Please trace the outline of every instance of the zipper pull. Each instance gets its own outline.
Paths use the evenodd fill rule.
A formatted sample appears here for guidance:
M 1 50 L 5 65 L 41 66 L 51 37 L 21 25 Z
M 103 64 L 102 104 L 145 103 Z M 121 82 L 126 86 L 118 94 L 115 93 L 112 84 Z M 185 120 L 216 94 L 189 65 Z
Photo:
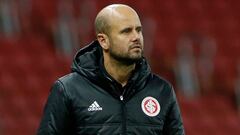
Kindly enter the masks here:
M 121 94 L 120 99 L 122 102 L 123 100 L 123 96 Z

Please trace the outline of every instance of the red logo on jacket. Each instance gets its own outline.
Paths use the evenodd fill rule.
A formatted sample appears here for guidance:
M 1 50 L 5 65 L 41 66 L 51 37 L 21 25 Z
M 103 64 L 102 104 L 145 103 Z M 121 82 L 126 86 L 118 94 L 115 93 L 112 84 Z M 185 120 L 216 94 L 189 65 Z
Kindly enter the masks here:
M 155 98 L 151 97 L 147 97 L 145 98 L 144 98 L 141 105 L 143 112 L 147 115 L 151 117 L 153 117 L 159 114 L 161 108 L 160 107 L 159 103 Z

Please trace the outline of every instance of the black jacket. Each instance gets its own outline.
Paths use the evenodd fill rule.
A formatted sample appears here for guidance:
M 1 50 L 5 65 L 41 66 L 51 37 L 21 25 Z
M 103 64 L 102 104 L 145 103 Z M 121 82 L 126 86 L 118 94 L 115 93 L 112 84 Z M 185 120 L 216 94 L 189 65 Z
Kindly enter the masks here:
M 43 117 L 38 130 L 38 135 L 122 135 L 184 135 L 184 131 L 180 113 L 175 94 L 171 85 L 166 81 L 150 72 L 150 68 L 144 58 L 138 62 L 134 73 L 124 88 L 117 82 L 105 71 L 102 60 L 102 50 L 97 41 L 95 41 L 79 51 L 75 57 L 72 67 L 72 73 L 69 74 L 57 80 L 53 86 L 44 110 Z

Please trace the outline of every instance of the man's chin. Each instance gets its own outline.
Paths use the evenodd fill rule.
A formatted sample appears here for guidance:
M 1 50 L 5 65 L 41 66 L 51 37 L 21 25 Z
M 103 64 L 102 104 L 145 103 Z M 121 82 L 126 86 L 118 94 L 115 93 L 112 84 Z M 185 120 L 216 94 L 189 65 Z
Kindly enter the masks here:
M 136 56 L 129 58 L 129 61 L 132 61 L 132 63 L 135 63 L 142 59 L 142 55 L 137 55 L 139 56 Z
M 134 64 L 140 60 L 141 60 L 143 55 L 142 52 L 142 51 L 138 52 L 135 52 L 130 55 L 123 57 L 119 55 L 114 55 L 113 53 L 111 54 L 112 58 L 113 58 L 121 63 L 125 65 L 130 65 Z
M 132 65 L 136 63 L 141 60 L 142 56 L 143 55 L 138 55 L 140 56 L 134 56 L 127 58 L 118 59 L 119 61 L 125 65 Z
M 141 59 L 143 55 L 142 56 L 142 52 L 138 52 L 136 53 L 131 56 L 130 55 L 130 59 L 137 61 Z

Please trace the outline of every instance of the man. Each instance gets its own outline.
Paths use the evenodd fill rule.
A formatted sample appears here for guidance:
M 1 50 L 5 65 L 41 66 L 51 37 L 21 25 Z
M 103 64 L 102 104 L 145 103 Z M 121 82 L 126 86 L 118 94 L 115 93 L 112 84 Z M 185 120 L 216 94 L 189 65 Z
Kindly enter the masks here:
M 97 134 L 106 135 L 150 135 L 154 134 L 163 135 L 184 135 L 184 131 L 180 113 L 173 88 L 168 82 L 150 72 L 150 68 L 143 56 L 143 39 L 141 22 L 136 12 L 130 6 L 119 4 L 114 4 L 106 7 L 99 12 L 95 21 L 97 40 L 79 51 L 75 57 L 72 67 L 73 72 L 57 80 L 53 86 L 44 110 L 44 114 L 38 131 L 38 135 L 46 135 L 50 134 L 57 135 L 93 135 Z

